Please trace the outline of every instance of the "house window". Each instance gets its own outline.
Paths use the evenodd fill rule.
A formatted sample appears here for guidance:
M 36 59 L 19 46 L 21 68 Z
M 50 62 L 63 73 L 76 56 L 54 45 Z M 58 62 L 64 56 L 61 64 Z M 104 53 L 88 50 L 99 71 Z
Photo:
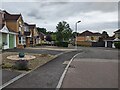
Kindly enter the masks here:
M 19 31 L 22 31 L 21 27 L 19 27 Z
M 8 42 L 7 38 L 7 34 L 2 34 L 2 37 L 3 45 L 7 45 L 7 40 Z
M 23 38 L 19 37 L 19 44 L 22 44 L 22 39 Z
M 23 37 L 23 44 L 26 44 L 26 39 L 27 38 Z
M 91 38 L 92 42 L 94 39 L 93 35 Z

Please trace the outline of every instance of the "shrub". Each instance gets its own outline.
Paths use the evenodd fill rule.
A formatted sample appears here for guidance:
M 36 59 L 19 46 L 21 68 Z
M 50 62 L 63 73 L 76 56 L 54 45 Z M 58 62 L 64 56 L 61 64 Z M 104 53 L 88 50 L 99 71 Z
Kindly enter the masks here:
M 115 47 L 116 48 L 120 49 L 120 42 L 116 42 L 114 43 Z
M 12 68 L 13 65 L 10 63 L 5 63 L 7 64 L 2 64 L 2 68 L 4 69 L 5 68 Z
M 68 47 L 68 42 L 59 42 L 59 41 L 55 43 L 57 45 L 55 46 L 64 47 Z
M 20 70 L 28 70 L 28 61 L 26 60 L 19 60 L 15 62 L 15 64 L 14 68 Z

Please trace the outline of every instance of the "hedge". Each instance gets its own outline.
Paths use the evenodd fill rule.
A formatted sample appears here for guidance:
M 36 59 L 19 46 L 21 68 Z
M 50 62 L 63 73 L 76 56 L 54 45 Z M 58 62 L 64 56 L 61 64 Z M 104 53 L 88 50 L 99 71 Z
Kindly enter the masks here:
M 57 41 L 56 43 L 55 41 L 55 45 L 61 47 L 68 47 L 68 42 L 61 42 Z
M 115 42 L 114 44 L 115 48 L 116 48 L 120 49 L 120 42 Z

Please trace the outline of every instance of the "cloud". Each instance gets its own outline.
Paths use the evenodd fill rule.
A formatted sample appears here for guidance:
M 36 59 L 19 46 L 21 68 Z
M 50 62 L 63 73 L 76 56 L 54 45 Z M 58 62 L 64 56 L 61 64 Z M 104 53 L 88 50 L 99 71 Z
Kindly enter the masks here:
M 74 2 L 71 0 L 64 0 L 60 1 L 60 0 L 56 2 L 55 0 L 39 0 L 41 1 L 33 0 L 28 0 L 32 2 L 3 2 L 2 5 L 2 9 L 4 9 L 10 12 L 11 13 L 22 13 L 23 16 L 25 21 L 29 23 L 35 23 L 40 27 L 45 27 L 49 30 L 51 30 L 55 31 L 57 29 L 55 28 L 59 21 L 61 21 L 65 20 L 69 23 L 73 30 L 74 28 L 74 24 L 79 20 L 83 21 L 80 24 L 82 30 L 88 29 L 102 31 L 102 29 L 106 29 L 109 31 L 108 29 L 112 30 L 116 28 L 117 23 L 118 19 L 118 3 L 116 2 Z M 99 29 L 97 28 L 98 26 L 99 28 Z M 9 0 L 11 1 L 13 0 Z M 20 0 L 16 0 L 18 1 Z

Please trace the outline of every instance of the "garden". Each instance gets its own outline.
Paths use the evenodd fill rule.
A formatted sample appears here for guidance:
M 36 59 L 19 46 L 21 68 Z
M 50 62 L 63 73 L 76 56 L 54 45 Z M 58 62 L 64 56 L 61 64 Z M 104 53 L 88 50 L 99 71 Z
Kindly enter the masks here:
M 2 61 L 3 59 L 2 64 L 2 69 L 12 70 L 23 71 L 28 71 L 36 69 L 36 68 L 45 64 L 55 58 L 55 56 L 54 55 L 44 54 L 39 54 L 29 53 L 25 53 L 11 52 L 6 52 L 2 53 Z M 15 59 L 17 60 L 11 60 L 6 57 L 13 56 L 14 55 L 19 56 L 19 55 L 22 56 L 26 55 L 27 57 L 27 55 L 36 57 L 30 60 L 22 60 L 22 58 L 19 60 Z

